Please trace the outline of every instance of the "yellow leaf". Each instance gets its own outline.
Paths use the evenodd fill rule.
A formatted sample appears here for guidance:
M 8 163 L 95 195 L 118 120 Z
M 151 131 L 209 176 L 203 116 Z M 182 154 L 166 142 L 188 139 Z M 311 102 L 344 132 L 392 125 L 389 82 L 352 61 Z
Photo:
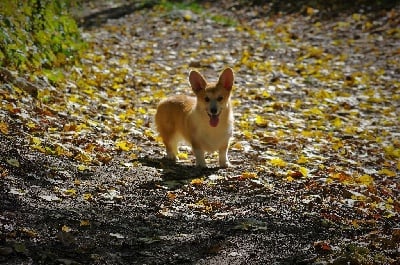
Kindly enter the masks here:
M 369 30 L 367 29 L 369 29 L 374 25 L 369 21 L 367 21 L 367 23 L 366 21 L 364 25 L 365 29 Z
M 307 176 L 308 172 L 308 169 L 304 167 L 300 167 L 299 170 L 303 176 L 303 177 Z
M 37 137 L 32 137 L 31 139 L 33 144 L 36 145 L 41 145 L 41 139 Z
M 80 222 L 80 226 L 89 226 L 90 225 L 90 221 L 88 220 L 81 220 Z
M 257 173 L 253 172 L 243 172 L 241 176 L 242 179 L 256 179 L 258 178 Z
M 74 189 L 66 189 L 68 190 L 64 190 L 63 194 L 67 196 L 75 196 L 76 194 L 76 190 Z
M 364 185 L 368 186 L 372 184 L 373 184 L 374 180 L 373 177 L 370 176 L 366 174 L 358 177 L 357 177 L 356 181 L 359 183 L 363 184 Z
M 115 144 L 118 149 L 124 151 L 128 151 L 132 150 L 135 146 L 134 144 L 127 141 L 117 141 L 116 144 Z
M 385 146 L 384 148 L 385 154 L 389 157 L 395 158 L 399 158 L 400 156 L 400 148 L 396 148 L 392 145 L 388 146 Z
M 62 226 L 62 231 L 65 232 L 70 232 L 71 230 L 71 228 L 65 225 Z
M 79 171 L 83 171 L 88 169 L 88 167 L 82 164 L 81 164 L 77 167 Z
M 235 150 L 243 150 L 243 146 L 241 142 L 236 142 L 232 145 L 232 149 Z
M 278 157 L 279 158 L 274 158 L 270 160 L 270 162 L 273 166 L 284 167 L 287 165 L 287 162 L 286 162 L 280 158 Z
M 293 182 L 294 180 L 294 178 L 290 176 L 287 176 L 286 180 L 289 182 Z
M 389 211 L 393 211 L 394 208 L 393 203 L 393 199 L 391 198 L 389 198 L 385 204 L 385 209 Z
M 263 91 L 262 95 L 264 99 L 265 98 L 270 98 L 271 96 L 269 92 L 267 91 Z
M 22 231 L 24 234 L 32 238 L 38 237 L 37 236 L 37 232 L 34 230 L 26 228 L 23 228 Z
M 311 7 L 307 7 L 306 10 L 306 12 L 308 16 L 312 16 L 315 12 L 315 9 Z
M 313 131 L 304 130 L 302 131 L 301 132 L 302 136 L 309 138 L 313 137 L 314 135 Z
M 150 138 L 154 139 L 155 138 L 154 134 L 152 130 L 145 130 L 144 133 L 144 135 Z
M 245 130 L 242 132 L 244 136 L 248 139 L 252 139 L 253 137 L 253 133 L 247 130 Z
M 304 164 L 308 163 L 309 159 L 308 161 L 308 158 L 303 155 L 301 155 L 299 159 L 297 161 L 298 164 Z
M 303 103 L 300 99 L 296 99 L 294 106 L 294 109 L 299 110 L 301 107 Z
M 351 134 L 349 135 L 356 134 L 357 130 L 357 128 L 352 126 L 346 126 L 344 129 L 344 133 L 347 134 Z
M 313 115 L 317 115 L 318 116 L 323 114 L 321 110 L 319 108 L 315 107 L 313 108 L 312 108 L 308 110 L 306 110 L 306 114 L 311 115 L 309 114 Z
M 72 152 L 71 152 L 67 150 L 62 146 L 61 145 L 57 145 L 55 149 L 56 154 L 61 156 L 62 155 L 69 157 L 71 157 L 73 155 Z
M 86 163 L 90 163 L 92 160 L 91 156 L 89 154 L 82 152 L 78 154 L 75 157 L 76 160 Z
M 155 92 L 154 93 L 154 98 L 158 99 L 161 98 L 165 97 L 165 93 L 164 90 L 160 90 L 162 89 L 158 90 Z
M 26 123 L 28 124 L 26 124 L 28 128 L 33 129 L 37 126 L 36 125 L 34 122 L 30 121 L 28 122 Z
M 137 160 L 138 159 L 138 155 L 134 153 L 133 153 L 129 155 L 129 158 L 132 160 Z
M 361 14 L 355 13 L 351 15 L 353 16 L 352 17 L 354 21 L 358 22 L 363 18 Z
M 353 194 L 352 196 L 351 194 L 351 199 L 359 201 L 364 201 L 366 200 L 366 196 L 365 196 L 362 194 Z
M 89 201 L 90 201 L 94 198 L 93 197 L 90 193 L 87 193 L 83 194 L 83 196 L 84 200 Z
M 267 124 L 268 123 L 267 120 L 262 117 L 263 116 L 257 115 L 255 121 L 256 125 L 260 126 L 261 127 L 265 127 Z
M 32 145 L 31 147 L 34 149 L 39 151 L 43 153 L 46 153 L 46 149 L 39 145 Z
M 331 173 L 330 178 L 333 179 L 337 180 L 342 183 L 344 184 L 348 184 L 352 183 L 353 180 L 351 175 L 350 175 L 345 172 L 337 172 L 335 173 Z
M 333 126 L 337 128 L 340 128 L 342 125 L 342 121 L 338 116 L 333 122 Z
M 241 60 L 241 64 L 245 64 L 247 63 L 250 56 L 249 52 L 248 50 L 244 50 L 242 56 Z
M 202 185 L 204 182 L 204 178 L 195 178 L 197 179 L 192 179 L 191 182 L 192 185 Z
M 7 134 L 9 133 L 8 124 L 4 122 L 0 122 L 0 132 L 4 133 L 2 134 Z
M 79 132 L 83 130 L 88 129 L 88 126 L 84 123 L 80 123 L 82 124 L 78 124 L 75 128 L 76 132 Z
M 380 174 L 385 175 L 389 177 L 395 177 L 396 175 L 396 173 L 395 172 L 390 170 L 386 168 L 383 168 L 385 169 L 381 169 L 381 170 L 377 172 Z
M 338 139 L 337 141 L 332 144 L 332 148 L 336 151 L 337 151 L 344 146 L 343 142 L 342 141 Z
M 186 153 L 179 152 L 177 155 L 178 159 L 181 160 L 187 160 L 188 158 L 188 154 Z
M 153 97 L 151 96 L 144 96 L 140 98 L 140 101 L 147 103 L 150 103 L 152 101 Z M 139 111 L 143 114 L 146 114 L 141 110 Z
M 276 133 L 276 137 L 281 138 L 285 137 L 286 133 L 282 130 L 277 130 Z

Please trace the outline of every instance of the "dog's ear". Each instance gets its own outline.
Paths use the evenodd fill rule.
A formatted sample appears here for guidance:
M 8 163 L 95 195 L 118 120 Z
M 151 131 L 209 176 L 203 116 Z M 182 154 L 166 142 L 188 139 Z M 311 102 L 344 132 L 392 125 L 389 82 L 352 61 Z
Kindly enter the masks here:
M 219 79 L 218 84 L 222 85 L 224 88 L 230 91 L 232 88 L 234 80 L 234 76 L 233 71 L 231 68 L 227 68 L 223 70 L 223 71 L 220 75 Z
M 203 90 L 206 88 L 207 84 L 207 83 L 204 77 L 198 72 L 194 70 L 192 70 L 189 74 L 189 81 L 191 85 L 193 91 L 196 93 L 201 90 Z

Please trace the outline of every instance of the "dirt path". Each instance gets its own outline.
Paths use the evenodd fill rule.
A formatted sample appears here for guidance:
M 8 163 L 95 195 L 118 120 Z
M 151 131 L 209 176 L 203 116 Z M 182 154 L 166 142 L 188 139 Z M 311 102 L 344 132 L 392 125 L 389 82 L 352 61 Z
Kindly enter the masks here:
M 399 264 L 399 166 L 399 51 L 398 8 L 375 15 L 358 13 L 322 20 L 317 17 L 318 10 L 306 9 L 305 14 L 275 15 L 268 17 L 260 10 L 250 8 L 245 12 L 231 7 L 190 5 L 171 10 L 168 5 L 141 10 L 122 18 L 109 21 L 100 27 L 86 30 L 85 35 L 90 47 L 80 66 L 70 70 L 58 84 L 48 83 L 39 94 L 40 103 L 16 90 L 1 89 L 0 158 L 0 262 L 8 264 L 347 264 Z M 215 154 L 207 157 L 210 168 L 202 170 L 193 167 L 193 158 L 188 149 L 182 148 L 178 165 L 171 165 L 162 159 L 164 150 L 151 125 L 157 102 L 168 94 L 188 93 L 187 76 L 189 68 L 198 68 L 211 81 L 224 66 L 232 66 L 237 76 L 233 100 L 235 108 L 235 133 L 229 155 L 234 167 L 226 169 L 217 168 Z

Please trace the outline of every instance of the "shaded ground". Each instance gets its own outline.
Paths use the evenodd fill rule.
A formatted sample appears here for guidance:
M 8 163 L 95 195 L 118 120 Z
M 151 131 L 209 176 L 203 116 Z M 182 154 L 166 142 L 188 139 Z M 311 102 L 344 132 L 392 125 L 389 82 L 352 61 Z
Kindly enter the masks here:
M 400 235 L 399 224 L 399 77 L 399 8 L 372 13 L 353 13 L 320 21 L 317 9 L 304 9 L 302 14 L 264 16 L 267 10 L 254 8 L 236 10 L 231 6 L 209 5 L 205 7 L 186 6 L 173 10 L 166 6 L 145 9 L 85 31 L 90 47 L 81 64 L 67 72 L 65 79 L 33 80 L 43 87 L 37 101 L 16 88 L 3 85 L 1 89 L 0 179 L 1 213 L 0 261 L 9 264 L 347 264 L 399 264 Z M 236 130 L 229 155 L 234 167 L 226 169 L 215 168 L 215 155 L 208 156 L 209 169 L 200 170 L 192 166 L 194 160 L 187 149 L 181 149 L 179 165 L 171 165 L 162 159 L 164 150 L 151 125 L 156 103 L 167 94 L 187 93 L 187 71 L 197 67 L 211 81 L 224 66 L 232 66 L 237 74 L 234 96 Z
M 168 167 L 177 173 L 173 179 L 167 177 L 161 182 L 160 175 L 154 168 L 140 167 L 133 170 L 122 170 L 117 166 L 98 167 L 92 174 L 82 174 L 73 169 L 68 161 L 42 155 L 34 156 L 19 143 L 1 138 L 1 144 L 7 147 L 1 151 L 2 157 L 14 157 L 22 164 L 18 170 L 3 171 L 8 181 L 19 187 L 18 191 L 24 199 L 15 198 L 17 191 L 2 187 L 6 192 L 2 193 L 3 210 L 2 221 L 3 229 L 10 230 L 17 234 L 11 236 L 20 240 L 13 243 L 7 240 L 7 245 L 14 247 L 16 253 L 11 254 L 8 261 L 15 264 L 28 263 L 33 260 L 47 264 L 75 262 L 97 264 L 185 264 L 189 263 L 204 264 L 239 264 L 249 260 L 256 264 L 274 261 L 287 264 L 312 261 L 318 256 L 312 245 L 313 242 L 354 236 L 356 232 L 351 230 L 335 231 L 335 226 L 323 222 L 318 216 L 305 212 L 303 208 L 296 209 L 287 203 L 287 198 L 294 195 L 294 187 L 275 186 L 267 187 L 256 182 L 250 182 L 234 177 L 224 180 L 215 181 L 220 188 L 216 190 L 207 186 L 194 189 L 182 185 L 198 175 L 214 173 L 231 174 L 238 170 L 218 172 L 211 170 L 193 173 L 193 168 Z M 63 183 L 72 176 L 82 182 L 89 182 L 87 189 L 96 199 L 88 202 L 73 196 L 68 196 L 57 199 L 43 196 L 53 193 L 54 183 Z M 180 190 L 185 193 L 184 201 L 189 204 L 188 209 L 180 209 L 178 205 L 170 214 L 171 201 L 166 194 L 166 190 Z M 223 213 L 210 215 L 205 207 L 224 209 Z M 115 188 L 121 191 L 116 199 L 104 190 Z M 74 232 L 63 233 L 61 228 L 65 225 L 70 227 Z M 81 226 L 83 220 L 90 220 L 90 226 Z M 195 202 L 205 198 L 204 206 Z M 270 206 L 273 215 L 264 210 Z M 113 178 L 117 178 L 118 185 Z

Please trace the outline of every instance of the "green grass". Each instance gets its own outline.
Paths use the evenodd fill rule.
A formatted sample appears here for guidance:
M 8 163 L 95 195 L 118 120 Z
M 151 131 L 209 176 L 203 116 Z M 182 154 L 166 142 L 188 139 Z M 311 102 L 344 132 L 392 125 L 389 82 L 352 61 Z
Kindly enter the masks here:
M 239 23 L 235 19 L 222 15 L 216 14 L 212 14 L 208 13 L 206 8 L 202 5 L 197 2 L 199 1 L 189 1 L 179 2 L 163 0 L 159 2 L 161 7 L 162 6 L 166 11 L 181 10 L 189 10 L 196 14 L 201 15 L 201 14 L 209 16 L 212 20 L 219 24 L 226 26 L 235 26 Z
M 179 2 L 162 0 L 160 3 L 160 6 L 164 7 L 167 11 L 180 10 L 190 10 L 195 13 L 198 14 L 204 12 L 204 7 L 195 1 L 189 1 Z

